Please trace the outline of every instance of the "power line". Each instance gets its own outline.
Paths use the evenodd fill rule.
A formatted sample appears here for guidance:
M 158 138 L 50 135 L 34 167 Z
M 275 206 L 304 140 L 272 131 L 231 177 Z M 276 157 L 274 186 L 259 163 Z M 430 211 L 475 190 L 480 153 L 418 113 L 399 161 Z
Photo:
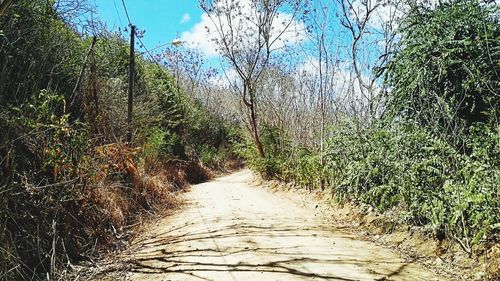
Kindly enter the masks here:
M 136 36 L 139 41 L 141 45 L 141 46 L 153 61 L 157 61 L 154 58 L 154 57 L 150 51 L 145 45 L 140 37 Z
M 113 0 L 114 5 L 116 13 L 117 13 L 118 19 L 120 23 L 120 26 L 123 27 L 123 25 L 120 14 L 117 7 L 116 2 L 117 1 Z
M 134 32 L 134 36 L 138 39 L 141 45 L 141 47 L 145 49 L 146 53 L 154 60 L 154 58 L 151 54 L 150 52 L 146 47 L 142 40 L 138 35 L 137 37 L 137 33 Z M 133 25 L 129 15 L 128 10 L 125 3 L 125 0 L 121 0 L 124 10 L 128 20 L 130 26 L 132 26 Z
M 138 39 L 145 51 L 148 55 L 152 61 L 159 69 L 167 74 L 169 74 L 169 72 L 163 67 L 160 64 L 154 57 L 151 53 L 147 48 L 140 37 L 136 36 L 137 40 Z
M 121 0 L 122 4 L 126 14 L 129 24 L 129 25 L 133 25 L 132 24 L 127 8 L 125 2 L 125 0 Z
M 154 51 L 163 47 L 170 45 L 172 45 L 172 42 L 168 42 L 168 43 L 158 45 L 155 47 L 151 49 L 150 50 L 150 51 Z
M 143 48 L 150 58 L 160 69 L 164 70 L 163 68 L 156 60 L 144 43 L 141 38 L 142 37 L 137 36 L 137 34 L 138 33 L 134 32 L 134 36 L 138 39 L 140 43 L 142 48 Z M 129 15 L 125 2 L 125 0 L 121 0 L 124 10 L 128 20 L 130 26 L 133 26 L 132 22 Z
M 138 36 L 136 30 L 136 26 L 132 24 L 126 5 L 124 0 L 121 0 L 124 10 L 131 28 L 130 53 L 129 91 L 128 98 L 128 117 L 127 115 L 128 122 L 128 126 L 127 139 L 128 143 L 131 143 L 132 137 L 132 125 L 131 127 L 132 121 L 133 99 L 134 81 L 133 76 L 135 66 L 134 57 L 134 38 L 138 39 L 140 43 L 142 48 L 144 48 L 146 52 L 154 63 L 157 65 L 160 70 L 165 71 L 161 66 L 155 59 L 154 57 L 145 45 L 140 36 Z

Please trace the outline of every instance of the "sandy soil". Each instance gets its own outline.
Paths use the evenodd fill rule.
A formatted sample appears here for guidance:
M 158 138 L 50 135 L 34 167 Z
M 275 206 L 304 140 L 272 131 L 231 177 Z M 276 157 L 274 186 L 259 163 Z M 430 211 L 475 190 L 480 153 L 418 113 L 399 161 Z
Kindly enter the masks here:
M 296 202 L 287 198 L 281 198 L 265 189 L 251 186 L 252 175 L 250 171 L 244 170 L 206 183 L 194 186 L 186 195 L 187 204 L 182 211 L 161 220 L 141 237 L 134 240 L 130 253 L 121 258 L 128 264 L 125 274 L 127 280 L 428 280 L 449 280 L 435 274 L 412 262 L 406 261 L 393 251 L 362 240 L 339 229 L 320 216 L 315 215 L 313 211 L 302 207 Z

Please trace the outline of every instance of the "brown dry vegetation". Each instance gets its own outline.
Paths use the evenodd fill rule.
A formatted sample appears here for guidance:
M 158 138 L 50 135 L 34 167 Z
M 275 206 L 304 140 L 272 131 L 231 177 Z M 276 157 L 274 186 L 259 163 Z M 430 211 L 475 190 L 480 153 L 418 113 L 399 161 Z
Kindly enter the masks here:
M 109 144 L 96 147 L 93 162 L 94 172 L 85 181 L 85 188 L 82 195 L 82 205 L 86 213 L 84 221 L 85 227 L 93 236 L 97 237 L 104 245 L 114 241 L 117 233 L 136 219 L 136 215 L 141 213 L 141 210 L 154 210 L 160 208 L 174 208 L 177 203 L 175 192 L 182 190 L 187 186 L 185 171 L 181 166 L 177 166 L 173 163 L 164 165 L 164 167 L 168 165 L 170 169 L 161 169 L 146 171 L 146 161 L 137 162 L 137 154 L 141 152 L 139 148 L 130 148 L 123 144 Z
M 386 50 L 380 50 L 379 61 L 360 62 L 359 57 L 373 57 L 381 43 L 366 39 L 379 32 L 371 26 L 370 14 L 386 4 L 361 1 L 366 11 L 353 19 L 351 0 L 329 0 L 327 6 L 311 0 L 312 10 L 302 10 L 301 1 L 264 1 L 269 11 L 283 12 L 278 3 L 295 3 L 297 19 L 312 27 L 308 50 L 303 50 L 305 61 L 297 60 L 295 51 L 270 57 L 270 49 L 258 70 L 227 88 L 212 84 L 214 74 L 192 50 L 175 51 L 177 66 L 171 66 L 171 49 L 151 60 L 135 52 L 135 67 L 130 76 L 128 31 L 110 32 L 90 16 L 93 7 L 88 0 L 15 0 L 0 18 L 0 215 L 0 277 L 9 280 L 58 279 L 71 264 L 86 260 L 92 262 L 103 251 L 121 247 L 132 234 L 130 229 L 149 215 L 177 207 L 176 195 L 192 183 L 204 182 L 219 172 L 242 167 L 242 156 L 250 167 L 265 177 L 302 184 L 306 190 L 317 189 L 329 205 L 335 199 L 361 208 L 336 209 L 337 221 L 354 222 L 355 229 L 368 229 L 369 236 L 416 253 L 415 257 L 430 255 L 433 263 L 443 263 L 460 268 L 473 268 L 471 278 L 498 278 L 499 270 L 500 139 L 498 63 L 500 59 L 498 5 L 477 0 L 448 0 L 432 8 L 422 5 L 408 6 L 409 13 L 399 20 L 393 15 L 401 30 L 387 23 Z M 127 113 L 127 86 L 130 77 L 135 83 L 132 118 Z M 256 53 L 246 40 L 234 40 L 235 49 Z M 352 55 L 343 51 L 344 31 L 350 31 Z M 301 72 L 305 63 L 319 61 L 319 71 Z M 339 88 L 336 73 L 351 77 Z M 232 8 L 206 10 L 225 11 L 229 14 L 243 12 Z M 87 15 L 89 19 L 81 33 L 77 27 Z M 272 30 L 273 22 L 267 22 L 259 30 Z M 124 143 L 128 131 L 132 131 L 132 142 Z M 325 36 L 336 45 L 324 46 Z M 428 59 L 438 52 L 440 60 Z M 336 30 L 340 24 L 347 29 Z
M 176 195 L 187 187 L 189 183 L 205 181 L 213 176 L 207 166 L 234 158 L 230 151 L 229 137 L 232 125 L 215 116 L 194 99 L 185 95 L 183 85 L 178 85 L 168 70 L 135 53 L 134 77 L 135 81 L 132 123 L 127 122 L 127 88 L 129 61 L 128 43 L 121 34 L 111 33 L 92 21 L 92 35 L 77 33 L 71 24 L 76 18 L 68 17 L 54 4 L 62 1 L 22 0 L 14 2 L 0 19 L 0 132 L 0 229 L 0 280 L 64 279 L 65 273 L 72 265 L 85 260 L 93 262 L 101 253 L 122 247 L 132 235 L 131 226 L 139 223 L 152 214 L 175 208 L 178 204 Z M 92 8 L 88 1 L 63 1 L 75 10 L 73 15 L 83 16 L 84 9 Z M 129 128 L 134 129 L 131 143 L 123 142 Z M 197 155 L 208 155 L 203 160 Z

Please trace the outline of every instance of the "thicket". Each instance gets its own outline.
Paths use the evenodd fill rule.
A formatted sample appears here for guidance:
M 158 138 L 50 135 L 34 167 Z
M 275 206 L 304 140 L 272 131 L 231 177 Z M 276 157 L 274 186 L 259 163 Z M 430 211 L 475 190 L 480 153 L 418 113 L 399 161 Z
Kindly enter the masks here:
M 0 201 L 0 280 L 8 280 L 48 278 L 56 279 L 66 265 L 83 260 L 90 260 L 99 248 L 115 245 L 115 241 L 128 235 L 127 228 L 139 214 L 175 205 L 175 193 L 185 187 L 188 182 L 198 182 L 212 176 L 204 162 L 212 167 L 223 168 L 226 161 L 234 158 L 229 149 L 229 139 L 237 136 L 232 125 L 205 111 L 199 103 L 186 97 L 171 75 L 166 70 L 136 54 L 136 88 L 133 120 L 134 136 L 132 145 L 123 142 L 127 127 L 126 118 L 128 66 L 128 44 L 120 35 L 101 30 L 95 38 L 77 33 L 68 18 L 64 18 L 54 7 L 54 1 L 24 0 L 14 2 L 0 19 Z
M 474 245 L 483 242 L 498 241 L 500 226 L 500 95 L 500 30 L 498 6 L 477 1 L 460 0 L 441 3 L 434 8 L 418 5 L 412 7 L 400 26 L 398 48 L 385 67 L 385 84 L 388 90 L 384 95 L 385 105 L 384 115 L 369 122 L 352 116 L 347 112 L 337 114 L 335 123 L 330 123 L 325 158 L 322 166 L 319 148 L 294 144 L 287 132 L 277 127 L 262 126 L 262 141 L 266 154 L 266 158 L 259 158 L 251 141 L 239 146 L 238 150 L 250 166 L 267 178 L 274 178 L 328 191 L 336 201 L 370 204 L 381 212 L 390 211 L 403 222 L 423 227 L 441 238 L 447 237 L 458 241 L 466 251 L 471 253 Z

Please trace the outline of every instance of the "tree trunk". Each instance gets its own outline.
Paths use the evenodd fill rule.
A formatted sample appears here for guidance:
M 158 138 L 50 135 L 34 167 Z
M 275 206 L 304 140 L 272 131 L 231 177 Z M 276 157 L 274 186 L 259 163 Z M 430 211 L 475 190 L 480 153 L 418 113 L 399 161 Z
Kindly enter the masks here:
M 251 122 L 254 138 L 255 144 L 258 151 L 259 156 L 262 158 L 266 157 L 265 156 L 262 143 L 261 142 L 259 134 L 257 125 L 257 121 L 255 111 L 254 105 L 250 106 L 251 116 Z
M 260 139 L 258 128 L 256 112 L 255 111 L 255 105 L 253 89 L 250 87 L 248 87 L 249 94 L 250 98 L 250 102 L 245 104 L 249 107 L 251 116 L 250 115 L 251 119 L 250 121 L 253 133 L 254 140 L 259 156 L 260 157 L 264 159 L 265 155 L 262 143 Z

